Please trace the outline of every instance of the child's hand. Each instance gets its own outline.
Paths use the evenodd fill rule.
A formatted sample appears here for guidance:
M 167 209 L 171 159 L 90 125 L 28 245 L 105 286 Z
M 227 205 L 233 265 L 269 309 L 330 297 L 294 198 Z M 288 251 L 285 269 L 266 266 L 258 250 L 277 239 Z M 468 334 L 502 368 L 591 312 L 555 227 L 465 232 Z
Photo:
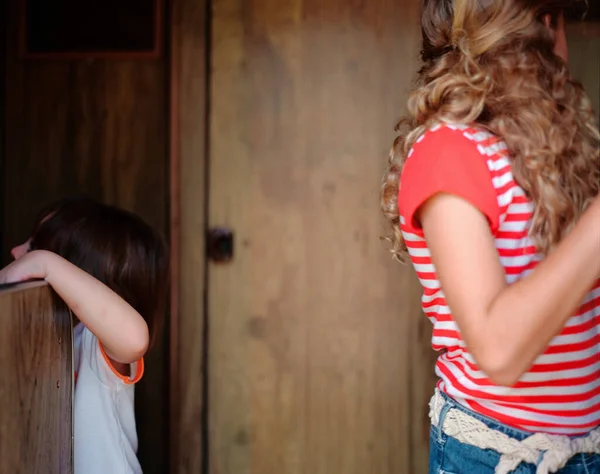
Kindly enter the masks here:
M 32 279 L 45 279 L 47 275 L 47 270 L 48 256 L 50 252 L 37 250 L 30 252 L 7 266 L 0 271 L 0 284 L 20 282 Z

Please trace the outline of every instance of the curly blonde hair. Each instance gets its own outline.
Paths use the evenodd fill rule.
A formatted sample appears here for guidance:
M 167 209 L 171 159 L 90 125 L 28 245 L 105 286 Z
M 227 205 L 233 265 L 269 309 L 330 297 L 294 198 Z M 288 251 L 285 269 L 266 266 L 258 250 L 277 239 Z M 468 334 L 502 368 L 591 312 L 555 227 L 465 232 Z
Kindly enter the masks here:
M 540 252 L 547 255 L 569 231 L 599 192 L 600 182 L 600 137 L 590 102 L 581 85 L 571 77 L 566 63 L 555 54 L 555 34 L 543 21 L 550 17 L 554 25 L 563 20 L 563 12 L 574 3 L 561 0 L 424 0 L 422 19 L 423 41 L 422 57 L 424 64 L 418 75 L 418 82 L 408 101 L 409 116 L 401 119 L 396 128 L 398 134 L 389 156 L 389 166 L 383 180 L 381 198 L 383 213 L 392 226 L 391 242 L 393 254 L 401 260 L 407 249 L 400 231 L 398 197 L 400 177 L 406 157 L 417 139 L 436 123 L 475 124 L 502 138 L 508 145 L 515 179 L 536 205 L 530 231 Z

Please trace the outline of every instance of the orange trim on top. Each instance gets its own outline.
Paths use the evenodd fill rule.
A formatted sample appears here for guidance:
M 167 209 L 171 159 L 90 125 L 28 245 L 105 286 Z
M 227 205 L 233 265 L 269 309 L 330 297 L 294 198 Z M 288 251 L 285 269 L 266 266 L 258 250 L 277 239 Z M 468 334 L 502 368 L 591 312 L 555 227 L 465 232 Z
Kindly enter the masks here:
M 102 345 L 102 343 L 98 340 L 99 347 L 104 359 L 114 374 L 116 376 L 126 384 L 134 384 L 140 381 L 143 375 L 144 371 L 144 361 L 143 357 L 137 361 L 135 377 L 127 376 L 122 374 L 113 366 L 112 362 L 106 353 Z

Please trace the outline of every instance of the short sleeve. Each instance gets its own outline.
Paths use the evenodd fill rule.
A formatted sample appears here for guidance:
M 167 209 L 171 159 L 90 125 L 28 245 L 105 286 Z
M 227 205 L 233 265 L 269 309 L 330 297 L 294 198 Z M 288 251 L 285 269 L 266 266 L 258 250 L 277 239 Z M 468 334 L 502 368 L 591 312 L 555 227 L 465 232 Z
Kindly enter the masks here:
M 128 385 L 137 383 L 142 378 L 144 371 L 144 359 L 142 358 L 138 361 L 130 364 L 130 376 L 123 375 L 113 366 L 103 347 L 101 342 L 85 327 L 82 339 L 82 355 L 87 360 L 92 371 L 101 382 L 107 386 L 111 386 L 123 384 Z
M 414 217 L 418 210 L 428 199 L 440 193 L 451 194 L 466 200 L 486 216 L 494 233 L 498 230 L 500 219 L 500 209 L 496 192 L 486 158 L 478 149 L 477 144 L 465 136 L 461 130 L 455 130 L 445 126 L 433 131 L 426 132 L 414 146 L 404 166 L 400 182 L 399 203 L 400 213 L 404 221 L 404 226 L 410 230 L 421 231 L 420 225 Z
M 130 364 L 130 375 L 128 376 L 121 374 L 113 365 L 110 359 L 107 355 L 100 341 L 98 341 L 98 348 L 107 367 L 110 370 L 110 374 L 106 373 L 109 377 L 115 377 L 125 384 L 134 384 L 140 381 L 144 372 L 144 360 L 142 357 L 137 361 Z

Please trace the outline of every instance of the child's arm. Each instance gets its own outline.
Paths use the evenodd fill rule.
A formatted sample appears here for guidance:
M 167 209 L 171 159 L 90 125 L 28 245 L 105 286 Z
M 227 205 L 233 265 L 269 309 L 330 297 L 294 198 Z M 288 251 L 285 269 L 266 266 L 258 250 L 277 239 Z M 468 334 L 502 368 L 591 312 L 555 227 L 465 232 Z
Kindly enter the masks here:
M 543 353 L 552 338 L 559 334 L 567 321 L 575 312 L 600 275 L 600 198 L 597 198 L 573 230 L 544 261 L 539 264 L 528 277 L 511 285 L 507 285 L 488 222 L 484 215 L 466 201 L 448 194 L 437 194 L 421 208 L 419 216 L 438 276 L 453 315 L 470 352 L 484 372 L 496 383 L 509 386 L 514 384 L 529 368 L 537 356 Z
M 149 340 L 148 328 L 142 316 L 119 296 L 105 285 L 84 271 L 57 255 L 48 251 L 38 250 L 27 254 L 0 271 L 0 284 L 21 281 L 34 278 L 44 278 L 65 302 L 77 317 L 100 341 L 107 356 L 115 362 L 123 364 L 133 363 L 141 358 L 146 352 Z

